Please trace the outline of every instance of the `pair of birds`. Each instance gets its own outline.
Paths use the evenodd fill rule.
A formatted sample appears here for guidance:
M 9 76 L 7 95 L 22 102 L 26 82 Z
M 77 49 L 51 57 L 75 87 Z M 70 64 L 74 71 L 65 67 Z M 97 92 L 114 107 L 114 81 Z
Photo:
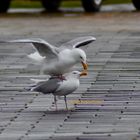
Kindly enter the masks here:
M 85 37 L 80 37 L 70 41 L 66 43 L 59 47 L 56 47 L 41 39 L 24 39 L 5 41 L 0 41 L 0 43 L 31 43 L 35 49 L 37 51 L 27 56 L 32 59 L 37 63 L 38 63 L 42 64 L 41 73 L 43 72 L 50 75 L 52 77 L 48 79 L 49 80 L 39 82 L 34 86 L 31 89 L 31 91 L 35 91 L 40 92 L 44 94 L 47 94 L 52 93 L 54 96 L 54 101 L 57 111 L 57 101 L 56 96 L 64 96 L 65 103 L 66 107 L 66 109 L 68 109 L 66 96 L 76 90 L 79 86 L 79 78 L 82 76 L 87 75 L 87 71 L 88 67 L 87 63 L 86 54 L 80 47 L 84 46 L 96 40 L 97 39 L 91 36 L 87 36 Z M 82 65 L 84 70 L 82 72 L 76 71 L 74 71 L 70 72 L 72 67 L 79 63 L 83 64 Z

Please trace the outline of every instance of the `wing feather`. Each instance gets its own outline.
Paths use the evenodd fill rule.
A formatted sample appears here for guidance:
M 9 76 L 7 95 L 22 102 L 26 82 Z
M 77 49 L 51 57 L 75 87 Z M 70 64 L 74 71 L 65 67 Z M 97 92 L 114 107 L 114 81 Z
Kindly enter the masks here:
M 91 36 L 87 36 L 83 37 L 79 37 L 70 41 L 66 43 L 62 44 L 61 48 L 69 48 L 67 47 L 74 48 L 78 48 L 86 45 L 96 40 L 96 38 Z
M 46 57 L 53 58 L 57 57 L 58 53 L 59 53 L 59 49 L 56 47 L 50 44 L 44 40 L 37 38 L 33 38 L 35 39 L 20 39 L 16 40 L 4 41 L 0 41 L 0 43 L 29 43 L 33 44 L 33 45 L 37 51 L 38 51 L 40 55 L 44 57 L 44 56 Z
M 50 79 L 47 81 L 39 82 L 35 88 L 33 88 L 33 92 L 34 91 L 42 92 L 43 94 L 54 93 L 60 85 L 60 82 L 63 81 L 58 78 L 53 78 L 55 79 Z

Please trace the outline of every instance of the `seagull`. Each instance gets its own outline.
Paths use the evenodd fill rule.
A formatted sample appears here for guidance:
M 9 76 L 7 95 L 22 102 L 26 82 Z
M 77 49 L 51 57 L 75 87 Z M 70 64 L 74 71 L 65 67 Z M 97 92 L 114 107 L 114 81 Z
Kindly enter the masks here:
M 87 72 L 83 71 L 81 72 L 77 71 L 73 71 L 69 73 L 65 76 L 65 80 L 63 80 L 57 77 L 51 77 L 49 80 L 40 82 L 38 83 L 29 90 L 34 91 L 40 92 L 44 94 L 51 94 L 51 92 L 54 96 L 54 103 L 56 107 L 56 111 L 57 109 L 57 101 L 56 96 L 64 96 L 65 105 L 67 110 L 68 110 L 67 101 L 66 95 L 67 97 L 67 95 L 72 93 L 73 92 L 78 88 L 80 84 L 79 79 L 82 76 L 86 76 L 87 74 Z
M 48 74 L 52 76 L 57 76 L 62 75 L 66 73 L 70 72 L 73 66 L 79 63 L 82 63 L 83 69 L 86 70 L 88 69 L 86 54 L 83 50 L 79 48 L 82 47 L 96 40 L 96 38 L 91 36 L 86 36 L 84 37 L 79 37 L 63 44 L 60 47 L 56 47 L 50 44 L 46 41 L 45 40 L 36 38 L 32 39 L 23 39 L 4 41 L 0 41 L 0 43 L 31 43 L 35 49 L 35 52 L 28 55 L 28 57 L 35 61 L 36 63 L 39 62 L 39 64 L 42 64 L 42 67 L 40 71 L 42 73 Z

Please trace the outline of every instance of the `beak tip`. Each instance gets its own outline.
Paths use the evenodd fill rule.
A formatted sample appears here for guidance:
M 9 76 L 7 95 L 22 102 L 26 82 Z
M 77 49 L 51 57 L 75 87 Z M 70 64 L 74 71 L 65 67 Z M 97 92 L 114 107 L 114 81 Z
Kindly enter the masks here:
M 87 71 L 82 71 L 84 72 L 81 72 L 80 76 L 87 76 L 88 75 Z
M 82 63 L 84 70 L 87 70 L 88 68 L 88 64 L 83 62 Z

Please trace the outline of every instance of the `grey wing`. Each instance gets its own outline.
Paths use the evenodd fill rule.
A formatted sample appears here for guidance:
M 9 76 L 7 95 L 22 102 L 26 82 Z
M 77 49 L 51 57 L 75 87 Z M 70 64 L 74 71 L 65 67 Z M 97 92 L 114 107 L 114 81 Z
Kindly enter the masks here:
M 96 40 L 96 38 L 91 36 L 86 36 L 84 37 L 80 37 L 72 40 L 68 42 L 63 44 L 61 47 L 62 48 L 69 48 L 67 47 L 74 48 L 78 48 L 86 45 Z
M 50 79 L 47 81 L 39 82 L 35 88 L 33 90 L 38 92 L 42 92 L 44 94 L 54 93 L 58 88 L 59 87 L 62 80 L 61 80 L 58 78 L 53 78 L 55 79 Z
M 56 47 L 55 47 L 44 40 L 36 38 L 32 39 L 20 39 L 16 40 L 4 41 L 0 41 L 0 43 L 32 43 L 35 48 L 39 53 L 42 57 L 43 56 L 51 58 L 56 58 L 59 52 L 59 49 Z

